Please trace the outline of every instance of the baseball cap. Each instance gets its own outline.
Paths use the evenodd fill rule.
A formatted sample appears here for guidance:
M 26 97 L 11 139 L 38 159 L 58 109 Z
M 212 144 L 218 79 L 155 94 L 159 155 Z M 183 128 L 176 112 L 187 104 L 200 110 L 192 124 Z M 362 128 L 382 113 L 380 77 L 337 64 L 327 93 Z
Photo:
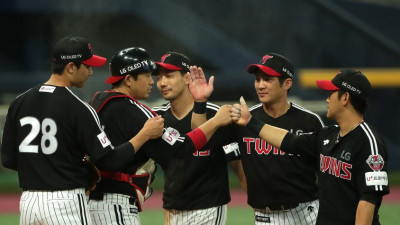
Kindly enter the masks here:
M 91 45 L 84 37 L 78 37 L 68 36 L 58 41 L 53 50 L 53 56 L 52 60 L 57 63 L 66 63 L 71 62 L 82 63 L 86 65 L 94 67 L 98 67 L 103 66 L 106 62 L 106 58 L 96 55 L 92 54 L 92 50 Z
M 256 73 L 258 69 L 262 70 L 264 73 L 270 76 L 286 76 L 292 78 L 293 78 L 294 72 L 294 68 L 291 62 L 285 57 L 276 53 L 267 53 L 267 54 L 263 56 L 259 63 L 260 64 L 252 64 L 248 66 L 247 71 L 247 72 L 251 74 L 255 74 Z
M 337 73 L 335 77 L 331 80 L 318 80 L 316 81 L 319 88 L 330 91 L 342 90 L 350 93 L 350 95 L 362 99 L 366 99 L 370 96 L 372 89 L 371 85 L 369 81 L 366 76 L 359 71 L 351 69 L 343 69 Z
M 157 64 L 157 68 L 153 73 L 153 74 L 157 73 L 157 70 L 161 67 L 162 67 L 168 70 L 175 71 L 179 71 L 190 72 L 189 68 L 191 64 L 191 62 L 189 58 L 182 54 L 175 52 L 167 52 L 161 57 L 160 62 L 154 62 Z

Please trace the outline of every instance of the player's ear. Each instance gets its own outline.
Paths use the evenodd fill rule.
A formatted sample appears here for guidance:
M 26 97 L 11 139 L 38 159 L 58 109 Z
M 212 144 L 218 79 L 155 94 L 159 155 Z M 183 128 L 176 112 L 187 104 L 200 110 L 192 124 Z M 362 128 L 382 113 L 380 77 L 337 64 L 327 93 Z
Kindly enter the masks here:
M 71 75 L 74 71 L 75 64 L 72 62 L 68 62 L 70 63 L 66 64 L 65 68 L 66 72 L 70 73 Z
M 182 74 L 183 78 L 184 76 L 185 84 L 187 84 L 187 86 L 190 82 L 192 78 L 191 77 L 189 72 Z
M 292 78 L 288 78 L 284 81 L 284 85 L 287 90 L 291 88 L 293 84 L 293 82 Z

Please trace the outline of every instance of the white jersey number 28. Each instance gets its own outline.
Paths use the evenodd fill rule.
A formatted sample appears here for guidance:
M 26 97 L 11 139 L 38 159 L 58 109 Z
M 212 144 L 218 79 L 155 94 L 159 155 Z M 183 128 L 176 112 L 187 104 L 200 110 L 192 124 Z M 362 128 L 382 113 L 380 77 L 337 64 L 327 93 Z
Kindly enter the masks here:
M 58 142 L 55 136 L 57 132 L 57 126 L 54 120 L 50 118 L 45 118 L 41 123 L 37 118 L 33 117 L 25 117 L 20 120 L 21 127 L 27 125 L 31 125 L 31 129 L 29 133 L 21 143 L 19 146 L 19 152 L 30 153 L 39 153 L 39 145 L 32 145 L 31 143 L 39 134 L 41 131 L 41 141 L 40 147 L 44 154 L 51 154 L 55 152 L 58 146 Z

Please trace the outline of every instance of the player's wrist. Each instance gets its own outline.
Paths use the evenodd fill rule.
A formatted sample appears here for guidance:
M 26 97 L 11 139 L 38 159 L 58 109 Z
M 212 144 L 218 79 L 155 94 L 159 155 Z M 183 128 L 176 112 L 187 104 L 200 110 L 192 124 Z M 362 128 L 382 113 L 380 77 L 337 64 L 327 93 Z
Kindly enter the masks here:
M 247 124 L 245 126 L 256 133 L 258 135 L 259 135 L 262 129 L 265 124 L 261 121 L 253 117 L 251 117 Z
M 194 104 L 193 108 L 193 112 L 197 114 L 202 114 L 206 113 L 207 100 L 206 102 L 206 99 L 203 103 L 203 101 L 199 102 L 201 101 L 195 101 Z

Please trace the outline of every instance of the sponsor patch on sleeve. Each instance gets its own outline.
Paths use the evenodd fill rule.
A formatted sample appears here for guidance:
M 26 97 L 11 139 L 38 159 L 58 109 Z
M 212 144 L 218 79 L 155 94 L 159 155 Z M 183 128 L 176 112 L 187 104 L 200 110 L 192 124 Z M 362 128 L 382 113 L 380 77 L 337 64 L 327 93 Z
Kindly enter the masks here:
M 111 143 L 108 138 L 104 131 L 102 132 L 101 133 L 97 135 L 97 137 L 102 145 L 103 147 L 104 148 L 105 148 L 110 145 L 111 145 Z
M 168 143 L 168 144 L 173 145 L 174 145 L 174 144 L 178 139 L 180 137 L 180 133 L 176 130 L 174 128 L 168 127 L 165 131 L 163 135 L 162 134 L 162 139 Z
M 373 172 L 367 172 L 365 173 L 366 185 L 369 186 L 382 185 L 387 186 L 388 184 L 388 177 L 386 172 L 384 171 L 378 171 L 380 172 L 375 171 Z
M 239 147 L 237 142 L 236 142 L 223 146 L 223 148 L 225 152 L 225 154 L 229 154 L 233 152 L 234 152 L 235 156 L 238 156 L 240 154 Z

